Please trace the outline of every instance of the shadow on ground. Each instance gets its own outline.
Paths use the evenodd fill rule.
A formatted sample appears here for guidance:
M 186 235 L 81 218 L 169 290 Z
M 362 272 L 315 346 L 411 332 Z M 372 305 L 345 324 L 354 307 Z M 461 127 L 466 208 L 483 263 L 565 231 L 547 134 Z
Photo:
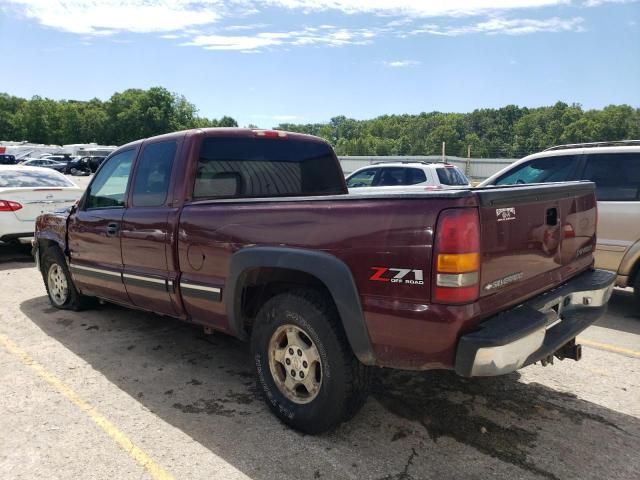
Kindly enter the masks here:
M 381 479 L 446 478 L 639 478 L 640 464 L 637 455 L 640 433 L 640 420 L 537 384 L 524 384 L 518 374 L 486 379 L 462 379 L 449 372 L 416 373 L 381 370 L 376 375 L 371 398 L 361 413 L 335 432 L 312 438 L 289 430 L 272 417 L 256 391 L 248 346 L 224 335 L 205 336 L 200 329 L 178 321 L 108 305 L 86 312 L 64 312 L 51 308 L 44 296 L 24 302 L 20 309 L 34 324 L 88 363 L 124 392 L 253 479 L 316 478 L 377 478 Z M 296 455 L 304 456 L 306 462 L 300 462 Z
M 34 267 L 35 265 L 33 258 L 31 255 L 31 246 L 24 244 L 5 244 L 0 242 L 0 271 L 10 270 L 18 268 L 23 268 Z

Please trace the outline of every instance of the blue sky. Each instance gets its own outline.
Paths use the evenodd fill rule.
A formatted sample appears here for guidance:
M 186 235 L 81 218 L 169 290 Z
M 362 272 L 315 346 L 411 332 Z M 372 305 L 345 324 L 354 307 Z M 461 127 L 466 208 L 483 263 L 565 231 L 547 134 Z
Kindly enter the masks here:
M 424 111 L 468 112 L 474 109 L 515 104 L 532 107 L 552 104 L 559 100 L 592 108 L 622 103 L 640 107 L 640 2 L 634 0 L 235 0 L 0 0 L 0 57 L 3 67 L 0 91 L 24 97 L 39 95 L 57 99 L 106 99 L 121 89 L 162 86 L 181 94 L 198 107 L 201 115 L 212 117 L 231 115 L 242 125 L 274 126 L 282 122 L 304 123 L 326 121 L 339 114 L 361 119 L 384 114 L 418 113 Z

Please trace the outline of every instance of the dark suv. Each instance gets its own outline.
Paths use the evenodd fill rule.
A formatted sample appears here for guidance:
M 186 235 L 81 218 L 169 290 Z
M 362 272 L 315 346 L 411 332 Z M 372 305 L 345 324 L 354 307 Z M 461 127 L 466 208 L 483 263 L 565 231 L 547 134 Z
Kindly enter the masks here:
M 14 165 L 18 163 L 14 155 L 4 154 L 0 154 L 0 165 Z

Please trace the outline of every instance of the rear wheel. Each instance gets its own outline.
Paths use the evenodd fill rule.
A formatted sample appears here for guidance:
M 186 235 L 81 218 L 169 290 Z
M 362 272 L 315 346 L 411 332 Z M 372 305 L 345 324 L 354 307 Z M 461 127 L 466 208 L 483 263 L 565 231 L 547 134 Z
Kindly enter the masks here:
M 60 309 L 81 310 L 89 307 L 93 305 L 95 299 L 80 294 L 73 283 L 69 270 L 64 257 L 60 250 L 56 246 L 48 249 L 42 254 L 41 263 L 41 271 L 50 302 L 53 306 Z
M 287 425 L 306 433 L 316 434 L 331 429 L 352 417 L 365 402 L 370 378 L 370 370 L 359 362 L 351 350 L 332 302 L 315 290 L 297 290 L 278 295 L 267 301 L 259 311 L 253 328 L 251 345 L 258 378 L 258 387 L 263 393 L 272 412 Z

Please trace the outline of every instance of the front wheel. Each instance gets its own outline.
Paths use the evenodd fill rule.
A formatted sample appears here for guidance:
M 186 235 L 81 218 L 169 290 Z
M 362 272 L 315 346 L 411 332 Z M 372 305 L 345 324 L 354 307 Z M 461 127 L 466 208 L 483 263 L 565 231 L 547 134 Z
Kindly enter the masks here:
M 79 293 L 74 284 L 64 257 L 58 248 L 53 247 L 48 249 L 42 254 L 41 265 L 41 271 L 50 302 L 55 307 L 61 309 L 80 310 L 91 306 L 93 299 Z
M 258 387 L 263 393 L 270 408 L 280 420 L 292 427 L 306 433 L 315 434 L 331 429 L 352 417 L 360 408 L 366 399 L 370 375 L 370 371 L 356 359 L 351 350 L 332 302 L 320 293 L 313 290 L 297 290 L 292 292 L 280 294 L 267 301 L 259 311 L 253 328 L 251 344 L 258 380 Z

